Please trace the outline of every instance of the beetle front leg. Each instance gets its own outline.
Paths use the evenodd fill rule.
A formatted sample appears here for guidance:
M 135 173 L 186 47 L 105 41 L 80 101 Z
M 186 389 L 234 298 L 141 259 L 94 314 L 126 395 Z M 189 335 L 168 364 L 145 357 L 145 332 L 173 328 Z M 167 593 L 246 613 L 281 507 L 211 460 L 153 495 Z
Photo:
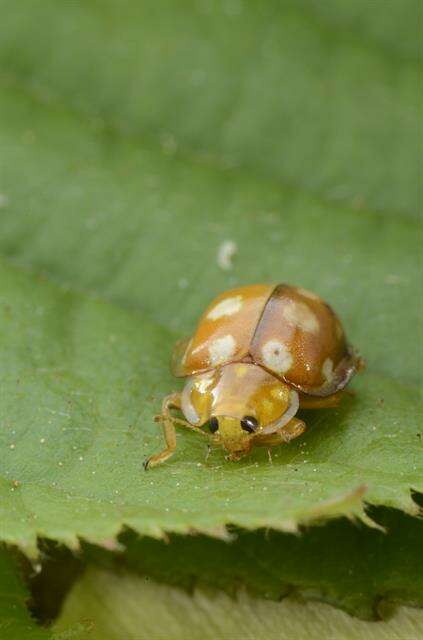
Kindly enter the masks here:
M 287 443 L 303 434 L 306 429 L 306 424 L 301 420 L 294 417 L 285 425 L 271 434 L 258 434 L 253 441 L 254 446 L 264 446 L 269 447 Z
M 163 431 L 166 447 L 162 452 L 145 459 L 143 465 L 145 470 L 149 469 L 162 463 L 169 459 L 175 451 L 176 447 L 176 435 L 175 424 L 179 425 L 207 436 L 207 434 L 199 428 L 182 419 L 172 416 L 171 409 L 181 409 L 181 393 L 174 393 L 164 398 L 162 405 L 162 414 L 155 417 L 155 421 L 163 423 Z
M 145 459 L 143 465 L 145 470 L 155 466 L 164 462 L 172 456 L 176 448 L 176 433 L 174 423 L 174 419 L 170 411 L 173 408 L 180 408 L 180 393 L 175 393 L 164 398 L 162 406 L 162 412 L 161 416 L 157 416 L 156 421 L 158 417 L 163 423 L 163 433 L 166 444 L 166 448 L 158 454 L 157 454 Z

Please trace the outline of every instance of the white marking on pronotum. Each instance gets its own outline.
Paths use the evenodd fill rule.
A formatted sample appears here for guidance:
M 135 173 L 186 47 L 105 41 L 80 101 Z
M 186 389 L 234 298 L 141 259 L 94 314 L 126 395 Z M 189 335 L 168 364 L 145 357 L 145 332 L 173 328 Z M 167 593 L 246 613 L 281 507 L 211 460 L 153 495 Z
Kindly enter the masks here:
M 306 304 L 299 302 L 290 301 L 283 309 L 284 318 L 291 324 L 298 327 L 304 331 L 311 333 L 317 333 L 319 329 L 319 323 L 317 318 L 314 313 L 310 310 Z
M 202 374 L 200 378 L 196 380 L 196 385 L 200 393 L 204 393 L 207 389 L 213 382 L 214 373 L 212 372 L 207 372 L 203 374 Z
M 331 359 L 330 358 L 326 358 L 322 366 L 322 373 L 327 382 L 331 382 L 333 378 L 334 374 L 333 369 L 333 363 Z
M 279 373 L 284 373 L 289 370 L 293 362 L 293 358 L 286 345 L 277 340 L 270 340 L 264 344 L 261 350 L 264 364 L 270 369 Z
M 261 430 L 261 433 L 268 434 L 273 433 L 278 430 L 285 425 L 294 417 L 297 412 L 299 408 L 299 400 L 298 393 L 292 389 L 290 392 L 290 403 L 287 410 L 285 412 L 279 419 L 268 425 Z
M 242 295 L 237 295 L 223 300 L 213 307 L 207 315 L 207 319 L 216 320 L 222 317 L 234 315 L 236 313 L 241 309 L 242 305 Z
M 217 263 L 219 267 L 223 270 L 227 271 L 233 269 L 232 260 L 237 251 L 237 246 L 235 242 L 231 240 L 226 240 L 221 243 L 218 249 L 217 256 Z
M 190 378 L 186 384 L 182 392 L 181 397 L 181 405 L 182 411 L 185 417 L 190 423 L 195 425 L 198 424 L 200 419 L 191 401 L 191 395 L 195 380 L 194 378 Z
M 228 334 L 220 338 L 215 339 L 209 346 L 209 351 L 211 364 L 215 366 L 224 362 L 234 355 L 236 347 L 236 341 L 232 335 Z

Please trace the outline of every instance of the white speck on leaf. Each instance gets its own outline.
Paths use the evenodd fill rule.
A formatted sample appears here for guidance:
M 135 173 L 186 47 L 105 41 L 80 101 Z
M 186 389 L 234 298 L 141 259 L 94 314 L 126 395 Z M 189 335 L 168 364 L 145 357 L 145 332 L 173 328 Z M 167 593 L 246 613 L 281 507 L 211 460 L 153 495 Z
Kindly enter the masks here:
M 385 278 L 384 282 L 388 285 L 397 285 L 402 284 L 403 280 L 399 275 L 395 274 L 388 274 Z
M 226 240 L 221 243 L 218 249 L 217 256 L 217 263 L 220 268 L 225 271 L 230 271 L 233 267 L 232 260 L 234 256 L 237 252 L 237 246 L 235 242 L 231 240 Z
M 178 143 L 175 137 L 172 133 L 165 132 L 160 137 L 160 142 L 163 152 L 167 155 L 172 155 L 176 152 L 178 147 Z
M 185 278 L 180 278 L 178 281 L 178 287 L 181 289 L 185 289 L 187 288 L 189 283 L 187 279 Z

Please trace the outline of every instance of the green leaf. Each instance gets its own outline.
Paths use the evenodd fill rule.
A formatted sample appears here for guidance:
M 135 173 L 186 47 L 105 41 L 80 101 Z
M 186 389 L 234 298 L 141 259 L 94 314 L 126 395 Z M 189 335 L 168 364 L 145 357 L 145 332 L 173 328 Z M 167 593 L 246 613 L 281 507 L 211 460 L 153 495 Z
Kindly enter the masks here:
M 217 594 L 198 589 L 191 596 L 176 588 L 163 586 L 128 573 L 114 573 L 91 567 L 76 585 L 68 597 L 56 627 L 58 631 L 82 619 L 92 621 L 92 630 L 80 639 L 95 640 L 138 640 L 141 636 L 153 640 L 195 640 L 200 637 L 208 640 L 224 638 L 254 640 L 261 638 L 272 640 L 288 640 L 306 637 L 311 640 L 332 637 L 338 640 L 385 640 L 402 640 L 420 637 L 423 630 L 423 611 L 402 607 L 390 621 L 368 622 L 352 619 L 345 613 L 331 608 L 324 604 L 310 603 L 305 605 L 293 599 L 286 599 L 281 603 L 253 599 L 242 591 L 235 600 L 222 593 Z
M 193 529 L 224 536 L 224 526 L 229 523 L 248 528 L 265 527 L 295 531 L 299 523 L 344 514 L 364 518 L 362 502 L 364 487 L 368 486 L 366 500 L 416 513 L 417 506 L 410 497 L 410 487 L 419 488 L 421 479 L 416 396 L 413 389 L 369 372 L 356 384 L 357 396 L 344 403 L 339 409 L 306 416 L 311 428 L 307 436 L 275 452 L 273 464 L 268 463 L 266 452 L 259 451 L 238 464 L 228 464 L 218 449 L 206 463 L 204 442 L 191 433 L 180 433 L 178 453 L 169 464 L 146 473 L 141 469 L 144 456 L 162 447 L 162 437 L 152 418 L 164 394 L 173 386 L 166 362 L 174 336 L 138 313 L 121 310 L 110 303 L 71 292 L 5 265 L 0 269 L 0 293 L 2 328 L 0 347 L 2 352 L 1 465 L 0 538 L 34 552 L 38 535 L 77 545 L 77 536 L 101 543 L 116 535 L 125 524 L 144 534 L 159 535 L 164 531 L 187 532 Z
M 419 173 L 420 151 L 417 132 L 420 126 L 421 24 L 423 9 L 419 0 L 390 1 L 377 0 L 348 3 L 338 0 L 322 3 L 315 0 L 259 2 L 188 1 L 177 5 L 171 0 L 88 3 L 81 1 L 58 3 L 53 0 L 23 0 L 18 10 L 10 0 L 2 0 L 0 60 L 8 80 L 43 104 L 58 102 L 120 134 L 136 139 L 142 148 L 160 143 L 166 153 L 177 151 L 191 159 L 221 167 L 235 167 L 251 177 L 260 175 L 353 207 L 378 209 L 387 214 L 419 215 L 422 198 L 422 186 Z M 204 210 L 205 203 L 200 199 L 198 209 Z
M 383 216 L 363 209 L 359 212 L 313 199 L 303 191 L 287 189 L 243 172 L 230 172 L 164 155 L 158 148 L 148 148 L 95 130 L 58 106 L 45 108 L 14 89 L 6 92 L 0 104 L 0 142 L 4 151 L 0 157 L 1 189 L 3 200 L 0 250 L 12 259 L 36 268 L 73 287 L 96 292 L 119 303 L 145 312 L 153 321 L 187 336 L 208 301 L 223 290 L 244 283 L 285 281 L 300 284 L 320 293 L 333 304 L 343 319 L 352 342 L 360 348 L 371 370 L 409 384 L 422 380 L 422 351 L 416 338 L 423 334 L 419 308 L 420 270 L 416 268 L 421 224 L 412 219 Z M 216 258 L 220 245 L 230 239 L 239 247 L 232 272 L 221 269 Z
M 406 516 L 398 511 L 378 508 L 371 515 L 386 528 L 388 534 L 367 527 L 357 526 L 340 519 L 318 527 L 311 527 L 301 531 L 301 536 L 266 530 L 257 532 L 235 531 L 236 536 L 231 544 L 203 536 L 192 537 L 173 535 L 166 542 L 136 536 L 133 532 L 125 532 L 118 540 L 125 548 L 120 555 L 127 567 L 166 584 L 184 587 L 189 590 L 199 585 L 221 589 L 234 596 L 241 585 L 257 596 L 278 601 L 288 594 L 296 594 L 306 599 L 317 599 L 340 607 L 352 614 L 369 619 L 384 617 L 392 604 L 423 604 L 423 556 L 421 550 L 423 527 L 422 520 Z M 98 552 L 89 548 L 86 557 L 101 562 Z
M 420 33 L 417 27 L 422 5 L 411 0 L 387 7 L 383 0 L 353 3 L 287 0 L 283 3 L 201 2 L 85 2 L 59 3 L 49 0 L 1 1 L 0 33 L 0 254 L 0 351 L 1 355 L 0 452 L 0 537 L 35 555 L 38 535 L 78 546 L 80 537 L 110 547 L 123 525 L 150 536 L 197 531 L 225 537 L 227 524 L 295 531 L 299 525 L 341 515 L 366 519 L 363 500 L 417 514 L 410 490 L 423 490 L 418 386 L 422 379 L 421 271 L 419 267 L 421 182 L 419 172 Z M 220 451 L 204 463 L 204 445 L 190 433 L 178 434 L 178 452 L 168 465 L 145 474 L 140 466 L 144 457 L 162 448 L 162 438 L 153 420 L 163 396 L 178 387 L 167 369 L 173 341 L 189 333 L 208 300 L 226 288 L 257 281 L 287 281 L 316 290 L 339 311 L 351 340 L 364 355 L 369 368 L 352 384 L 356 394 L 337 409 L 306 414 L 308 433 L 275 453 L 272 467 L 262 451 L 238 464 L 226 464 Z M 231 267 L 223 269 L 218 250 L 229 240 L 237 250 Z
M 0 545 L 0 636 L 5 640 L 45 640 L 52 637 L 50 632 L 38 626 L 30 617 L 26 605 L 29 595 L 22 581 L 16 559 L 12 555 L 6 548 Z
M 235 598 L 242 587 L 252 595 L 269 600 L 279 601 L 288 595 L 327 602 L 364 619 L 374 620 L 387 618 L 398 605 L 418 605 L 423 602 L 423 556 L 421 552 L 423 521 L 406 515 L 397 510 L 377 508 L 370 513 L 389 533 L 351 523 L 342 518 L 321 525 L 302 529 L 300 535 L 266 530 L 250 531 L 231 528 L 231 542 L 200 535 L 194 536 L 169 535 L 165 541 L 139 536 L 132 531 L 125 530 L 115 542 L 110 540 L 109 549 L 84 542 L 78 555 L 52 541 L 44 541 L 41 546 L 42 568 L 31 581 L 35 612 L 41 620 L 48 621 L 56 617 L 69 586 L 90 564 L 118 572 L 125 569 L 168 585 L 182 587 L 190 593 L 198 587 L 224 591 Z

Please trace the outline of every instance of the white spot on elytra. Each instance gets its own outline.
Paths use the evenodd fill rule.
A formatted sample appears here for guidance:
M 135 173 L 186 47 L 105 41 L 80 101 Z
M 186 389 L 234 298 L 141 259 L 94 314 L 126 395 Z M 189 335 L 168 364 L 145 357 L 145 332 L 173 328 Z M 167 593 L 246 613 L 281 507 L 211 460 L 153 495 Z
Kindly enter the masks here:
M 242 295 L 237 295 L 223 300 L 213 307 L 209 313 L 207 314 L 207 318 L 211 320 L 216 320 L 222 317 L 234 315 L 236 313 L 241 309 L 242 305 Z
M 299 293 L 303 296 L 312 300 L 319 301 L 320 301 L 320 297 L 314 293 L 306 289 L 299 287 L 300 288 L 297 288 L 298 293 Z
M 304 331 L 312 333 L 317 333 L 319 329 L 319 322 L 316 316 L 305 303 L 291 301 L 284 306 L 283 314 L 286 320 L 291 324 L 298 327 Z
M 236 347 L 236 341 L 232 335 L 228 334 L 228 335 L 216 339 L 209 345 L 210 363 L 215 366 L 225 362 L 234 355 Z
M 218 249 L 217 258 L 217 263 L 219 267 L 223 270 L 227 271 L 232 269 L 232 259 L 237 251 L 237 247 L 236 243 L 231 240 L 227 240 L 222 242 Z
M 331 382 L 333 378 L 334 374 L 333 369 L 333 363 L 331 359 L 330 358 L 326 358 L 322 366 L 322 373 L 327 382 Z
M 270 340 L 264 344 L 262 348 L 263 363 L 270 369 L 278 373 L 284 373 L 290 369 L 294 359 L 285 344 L 277 340 Z

